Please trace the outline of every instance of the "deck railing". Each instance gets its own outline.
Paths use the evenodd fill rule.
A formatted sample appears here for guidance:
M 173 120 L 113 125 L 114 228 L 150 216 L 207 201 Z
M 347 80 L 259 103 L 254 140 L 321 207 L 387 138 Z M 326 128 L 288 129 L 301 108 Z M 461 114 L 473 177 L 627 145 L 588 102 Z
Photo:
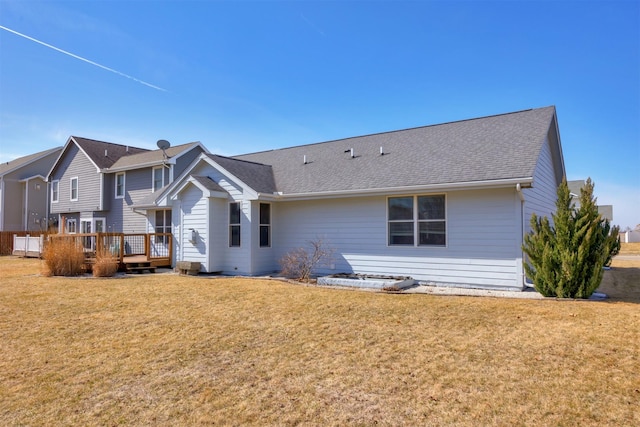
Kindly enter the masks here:
M 123 263 L 127 257 L 134 257 L 145 256 L 148 261 L 159 260 L 166 260 L 170 261 L 172 258 L 172 241 L 173 237 L 171 233 L 79 233 L 75 234 L 51 234 L 48 236 L 50 241 L 54 239 L 71 239 L 82 245 L 86 258 L 94 258 L 97 253 L 101 253 L 107 251 L 119 259 L 119 263 Z

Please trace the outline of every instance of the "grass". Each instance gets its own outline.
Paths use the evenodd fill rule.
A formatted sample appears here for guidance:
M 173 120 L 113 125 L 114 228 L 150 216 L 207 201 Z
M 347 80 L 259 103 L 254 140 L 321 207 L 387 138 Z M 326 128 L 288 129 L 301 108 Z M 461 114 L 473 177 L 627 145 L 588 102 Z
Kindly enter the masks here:
M 621 247 L 620 252 L 621 255 L 640 255 L 640 242 L 635 242 L 633 243 L 621 243 Z
M 614 268 L 606 273 L 603 287 L 615 291 L 608 302 L 506 299 L 392 294 L 328 289 L 266 280 L 231 278 L 198 278 L 169 275 L 139 275 L 117 279 L 43 277 L 37 274 L 40 261 L 2 257 L 0 267 L 0 425 L 372 425 L 606 425 L 627 426 L 640 424 L 640 300 L 636 289 L 640 280 L 640 262 L 614 260 Z

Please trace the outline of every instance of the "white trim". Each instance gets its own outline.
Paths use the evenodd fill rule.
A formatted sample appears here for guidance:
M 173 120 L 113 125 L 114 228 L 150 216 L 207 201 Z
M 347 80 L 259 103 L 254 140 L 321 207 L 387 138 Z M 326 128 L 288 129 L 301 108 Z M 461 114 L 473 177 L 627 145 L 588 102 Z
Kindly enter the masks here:
M 50 192 L 49 199 L 52 204 L 55 203 L 59 203 L 60 194 L 59 193 L 60 189 L 59 180 L 60 179 L 51 181 L 51 188 Z M 53 187 L 55 183 L 57 187 L 56 195 L 56 199 L 54 201 L 53 196 Z
M 76 218 L 74 217 L 72 218 L 66 218 L 65 221 L 66 221 L 65 226 L 65 232 L 69 234 L 77 234 L 77 230 L 78 226 L 77 222 L 78 222 Z M 74 224 L 74 231 L 72 232 L 69 231 L 69 224 L 72 223 Z
M 5 205 L 4 201 L 5 197 L 5 193 L 4 188 L 5 187 L 4 180 L 2 176 L 0 176 L 0 231 L 3 231 L 5 227 L 4 226 Z
M 242 202 L 238 201 L 230 201 L 228 204 L 227 214 L 228 212 L 228 248 L 238 248 L 242 247 L 242 211 L 243 209 Z M 239 212 L 239 223 L 231 223 L 231 204 L 237 204 Z M 239 227 L 239 245 L 232 245 L 232 240 L 231 227 L 235 226 Z
M 408 248 L 412 247 L 417 248 L 447 248 L 449 239 L 448 218 L 448 198 L 446 193 L 421 193 L 417 194 L 391 195 L 386 197 L 386 246 L 390 248 L 403 247 Z M 413 244 L 391 244 L 389 240 L 389 225 L 391 220 L 389 218 L 389 199 L 392 198 L 402 198 L 400 197 L 412 198 L 412 206 L 413 214 L 411 220 L 397 220 L 393 222 L 412 222 L 413 226 Z M 444 196 L 444 219 L 428 220 L 419 220 L 418 201 L 418 197 L 428 197 L 431 196 Z M 439 222 L 444 220 L 445 226 L 445 241 L 444 245 L 426 244 L 420 244 L 420 222 Z
M 70 177 L 69 186 L 70 192 L 69 197 L 70 195 L 70 201 L 78 201 L 79 197 L 79 178 L 80 177 L 76 176 L 74 177 Z M 75 179 L 76 183 L 76 196 L 77 197 L 73 198 L 73 184 L 72 184 Z
M 259 202 L 258 205 L 258 248 L 272 248 L 272 235 L 273 237 L 272 228 L 273 224 L 272 217 L 272 203 L 264 202 Z M 263 204 L 269 207 L 269 224 L 263 224 L 261 221 L 261 214 L 260 209 Z M 261 245 L 261 227 L 267 226 L 269 230 L 268 241 L 268 245 Z
M 126 191 L 126 172 L 116 172 L 114 176 L 114 195 L 115 199 L 122 199 L 125 197 Z M 118 196 L 118 176 L 122 176 L 122 194 Z
M 157 166 L 152 168 L 152 173 L 151 192 L 153 193 L 161 189 L 165 186 L 164 181 L 164 166 Z M 157 188 L 155 188 L 155 171 L 160 169 L 161 173 L 162 181 L 161 185 Z
M 520 183 L 522 188 L 530 188 L 533 182 L 533 177 L 518 178 L 452 183 L 421 185 L 401 187 L 395 187 L 364 189 L 344 190 L 309 193 L 276 193 L 272 195 L 263 193 L 259 193 L 259 197 L 265 200 L 304 200 L 328 198 L 351 197 L 362 195 L 363 196 L 368 196 L 396 194 L 400 195 L 405 194 L 429 193 L 462 190 L 473 189 L 484 189 L 509 188 Z

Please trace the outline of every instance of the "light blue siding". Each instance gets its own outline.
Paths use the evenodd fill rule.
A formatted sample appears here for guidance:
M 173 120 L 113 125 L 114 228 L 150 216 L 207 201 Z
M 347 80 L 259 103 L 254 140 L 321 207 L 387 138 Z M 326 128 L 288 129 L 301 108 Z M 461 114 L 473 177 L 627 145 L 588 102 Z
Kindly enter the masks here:
M 515 188 L 502 190 L 454 191 L 447 193 L 447 247 L 399 247 L 387 245 L 386 197 L 364 197 L 358 198 L 278 203 L 277 212 L 274 216 L 274 240 L 279 241 L 272 267 L 278 268 L 277 260 L 287 252 L 298 247 L 308 247 L 308 242 L 321 237 L 327 245 L 335 249 L 333 264 L 322 269 L 320 273 L 345 272 L 408 276 L 420 281 L 471 287 L 519 288 L 516 260 L 518 256 L 517 243 L 518 220 L 514 215 Z

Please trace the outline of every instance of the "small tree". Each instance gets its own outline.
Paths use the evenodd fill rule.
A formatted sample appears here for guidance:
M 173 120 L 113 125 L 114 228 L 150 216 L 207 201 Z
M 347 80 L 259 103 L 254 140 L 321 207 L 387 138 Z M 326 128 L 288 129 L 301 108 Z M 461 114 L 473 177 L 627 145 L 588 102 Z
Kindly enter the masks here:
M 533 213 L 531 220 L 532 231 L 524 238 L 523 250 L 529 258 L 524 267 L 527 274 L 533 281 L 537 291 L 546 296 L 553 296 L 563 298 L 588 298 L 600 285 L 603 273 L 603 266 L 608 265 L 615 254 L 619 251 L 620 245 L 618 235 L 619 230 L 617 226 L 611 227 L 610 223 L 599 214 L 593 192 L 594 185 L 589 177 L 580 195 L 580 207 L 575 210 L 567 184 L 564 180 L 557 190 L 556 212 L 553 216 L 553 227 L 547 217 L 539 217 Z
M 283 256 L 280 260 L 280 264 L 282 268 L 282 274 L 287 277 L 294 278 L 304 281 L 309 281 L 314 270 L 318 267 L 329 264 L 333 259 L 334 249 L 326 246 L 322 238 L 317 238 L 308 242 L 310 248 L 308 249 L 301 247 L 294 249 Z

